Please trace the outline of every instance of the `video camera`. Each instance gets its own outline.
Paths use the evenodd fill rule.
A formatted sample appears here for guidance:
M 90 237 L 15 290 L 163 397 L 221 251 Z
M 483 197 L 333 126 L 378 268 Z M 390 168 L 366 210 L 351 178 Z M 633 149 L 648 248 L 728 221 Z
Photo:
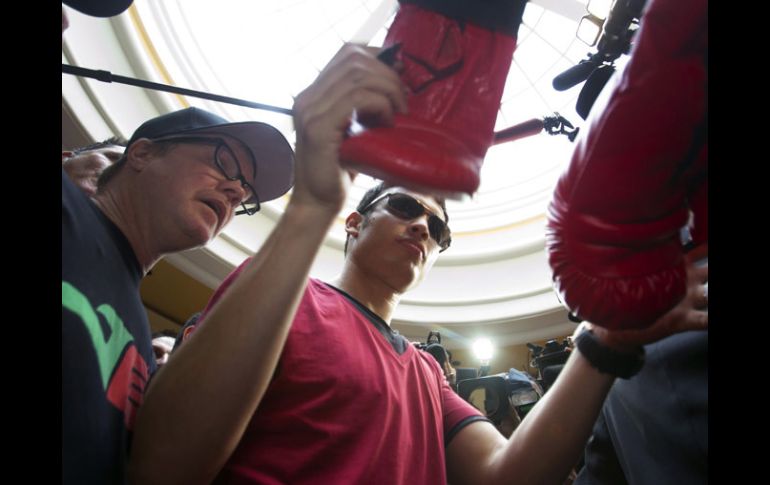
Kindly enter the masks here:
M 550 388 L 566 362 L 570 353 L 568 349 L 573 346 L 571 338 L 567 337 L 561 343 L 556 340 L 548 340 L 543 347 L 530 343 L 526 344 L 531 353 L 530 366 L 538 368 L 539 377 L 538 381 L 545 392 Z
M 542 389 L 529 375 L 512 367 L 508 372 L 489 376 L 463 380 L 458 382 L 458 395 L 481 411 L 497 426 L 514 411 L 520 420 L 527 414 L 543 394 Z
M 439 331 L 430 331 L 425 343 L 417 343 L 413 344 L 420 350 L 423 350 L 431 354 L 443 368 L 448 361 L 451 365 L 449 354 L 445 347 L 441 343 L 441 336 Z

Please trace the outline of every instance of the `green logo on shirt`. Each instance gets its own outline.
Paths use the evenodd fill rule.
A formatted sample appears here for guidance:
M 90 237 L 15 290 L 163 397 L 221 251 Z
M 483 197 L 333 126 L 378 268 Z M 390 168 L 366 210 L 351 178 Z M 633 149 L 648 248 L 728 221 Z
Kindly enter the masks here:
M 68 282 L 62 281 L 62 306 L 80 317 L 90 336 L 91 343 L 96 354 L 102 385 L 108 400 L 124 413 L 127 427 L 131 429 L 136 411 L 141 403 L 143 393 L 148 377 L 148 365 L 138 352 L 133 338 L 112 306 L 103 303 L 95 309 L 86 296 Z M 105 335 L 99 321 L 100 314 L 110 329 L 109 339 Z

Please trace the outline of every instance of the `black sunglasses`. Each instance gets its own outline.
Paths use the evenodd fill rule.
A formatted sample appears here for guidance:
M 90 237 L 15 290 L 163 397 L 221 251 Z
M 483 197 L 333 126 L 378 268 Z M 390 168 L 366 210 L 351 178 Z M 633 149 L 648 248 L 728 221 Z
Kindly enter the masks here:
M 430 236 L 435 240 L 441 249 L 439 252 L 445 251 L 451 244 L 451 232 L 447 224 L 419 201 L 413 197 L 403 193 L 388 193 L 372 201 L 359 211 L 362 215 L 382 199 L 387 198 L 386 209 L 392 214 L 404 220 L 412 220 L 422 216 L 424 214 L 428 213 L 428 227 Z
M 235 215 L 247 214 L 252 215 L 260 210 L 260 206 L 258 194 L 251 184 L 246 181 L 241 169 L 240 163 L 235 155 L 227 144 L 223 139 L 213 137 L 181 136 L 171 136 L 152 140 L 156 142 L 187 143 L 208 145 L 216 147 L 214 157 L 215 165 L 227 180 L 240 182 L 246 195 L 241 204 L 242 209 L 235 212 Z M 252 157 L 251 161 L 255 176 L 256 178 L 256 164 Z M 246 151 L 252 156 L 249 150 Z

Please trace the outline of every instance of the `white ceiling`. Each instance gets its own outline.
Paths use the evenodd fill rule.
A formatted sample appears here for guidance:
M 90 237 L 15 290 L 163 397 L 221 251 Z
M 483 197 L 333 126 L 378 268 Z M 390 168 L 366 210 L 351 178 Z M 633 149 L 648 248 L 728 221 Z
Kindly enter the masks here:
M 61 62 L 288 108 L 294 95 L 306 87 L 345 41 L 358 41 L 380 46 L 393 15 L 396 0 L 300 0 L 288 1 L 218 0 L 137 0 L 127 12 L 110 19 L 91 18 L 68 9 L 71 26 L 64 36 Z M 558 176 L 568 163 L 573 145 L 565 137 L 542 134 L 490 148 L 481 175 L 481 188 L 471 201 L 448 201 L 453 235 L 453 248 L 442 254 L 432 272 L 419 288 L 405 296 L 395 316 L 394 326 L 409 337 L 423 338 L 429 329 L 440 329 L 450 347 L 467 346 L 467 340 L 486 335 L 502 346 L 570 334 L 574 327 L 552 291 L 544 246 L 545 211 Z M 557 93 L 550 85 L 553 77 L 585 57 L 590 48 L 574 38 L 578 19 L 585 13 L 583 1 L 539 1 L 528 4 L 497 121 L 497 129 L 558 112 L 577 126 L 581 120 L 573 111 L 579 88 Z M 259 120 L 275 125 L 293 142 L 291 119 L 285 115 L 62 75 L 62 98 L 89 138 L 96 140 L 119 134 L 128 137 L 141 122 L 159 114 L 188 106 L 198 106 L 234 120 Z M 230 270 L 259 247 L 286 204 L 286 198 L 264 204 L 262 213 L 249 218 L 238 218 L 208 247 L 167 258 L 172 264 L 214 288 Z M 344 234 L 341 216 L 329 234 L 311 273 L 321 279 L 335 277 L 341 266 Z M 343 214 L 352 211 L 361 195 L 375 181 L 359 176 Z

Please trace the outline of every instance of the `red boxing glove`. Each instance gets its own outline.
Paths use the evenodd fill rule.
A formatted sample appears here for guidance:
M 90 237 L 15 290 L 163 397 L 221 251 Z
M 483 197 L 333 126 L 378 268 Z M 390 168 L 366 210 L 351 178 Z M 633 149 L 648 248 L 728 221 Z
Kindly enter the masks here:
M 399 57 L 405 67 L 399 75 L 410 91 L 407 115 L 396 115 L 392 126 L 371 128 L 344 141 L 340 150 L 340 158 L 348 167 L 392 183 L 428 192 L 440 192 L 450 195 L 460 193 L 473 194 L 479 186 L 479 173 L 486 151 L 493 142 L 494 128 L 501 97 L 516 44 L 516 37 L 526 0 L 489 0 L 481 3 L 459 0 L 401 0 L 400 8 L 384 42 L 384 47 L 400 44 Z
M 695 243 L 707 242 L 707 206 L 706 191 L 707 165 L 707 55 L 708 41 L 706 0 L 652 0 L 642 20 L 630 61 L 611 94 L 604 110 L 594 106 L 586 136 L 578 142 L 569 167 L 558 182 L 549 210 L 546 242 L 556 289 L 565 305 L 581 318 L 609 329 L 645 328 L 678 303 L 686 293 L 686 279 L 680 229 L 687 224 L 690 211 L 694 213 L 695 226 L 691 232 Z

